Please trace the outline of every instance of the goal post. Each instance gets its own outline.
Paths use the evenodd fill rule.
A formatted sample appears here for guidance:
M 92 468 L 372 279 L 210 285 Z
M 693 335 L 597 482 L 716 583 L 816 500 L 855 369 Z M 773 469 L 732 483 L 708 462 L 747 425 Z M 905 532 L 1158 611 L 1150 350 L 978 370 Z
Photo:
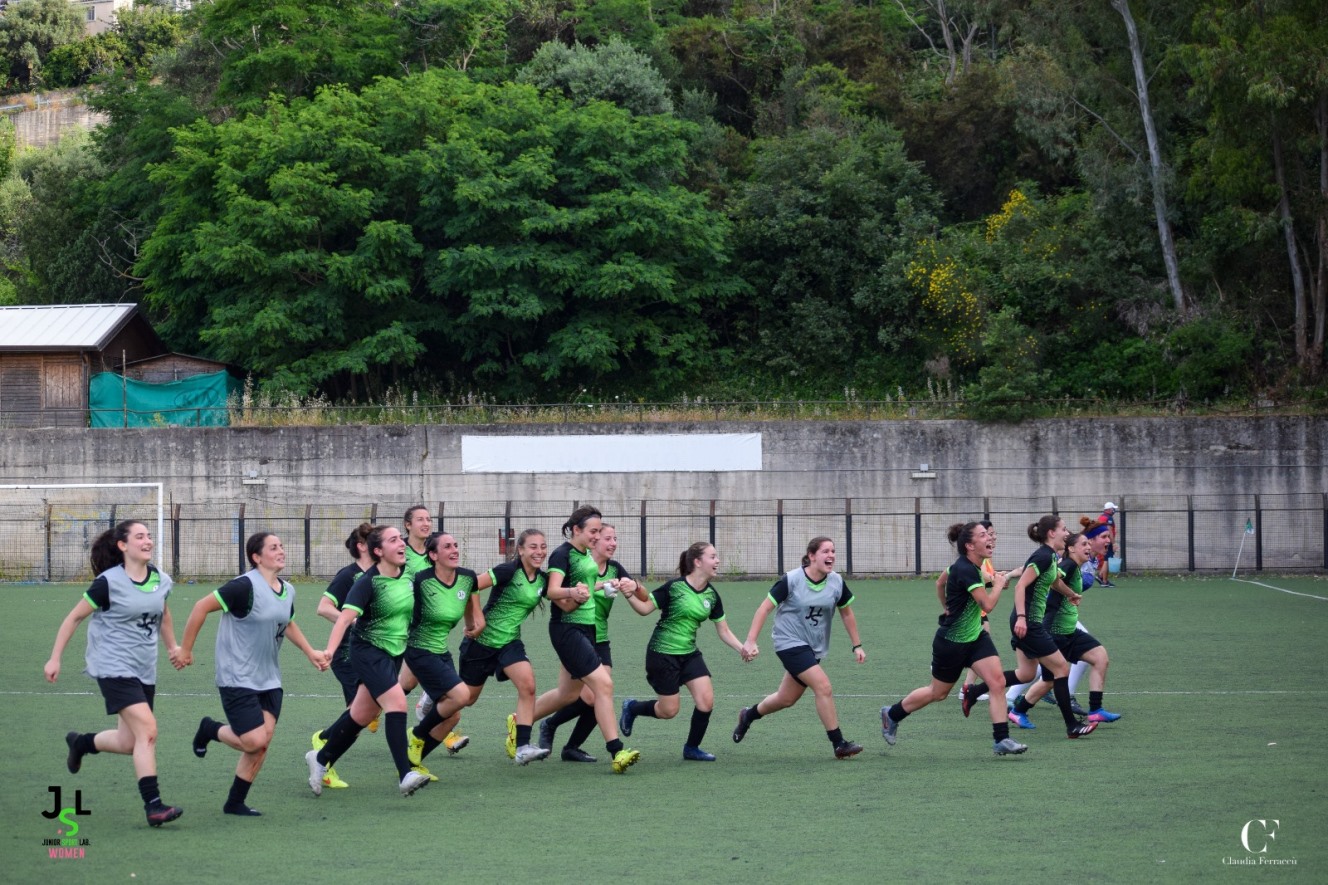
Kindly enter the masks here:
M 93 537 L 121 520 L 134 519 L 150 524 L 150 514 L 155 506 L 154 562 L 162 569 L 166 560 L 164 482 L 124 482 L 118 483 L 31 483 L 0 485 L 0 543 L 4 548 L 0 580 L 71 580 L 86 573 L 87 549 Z M 43 538 L 40 554 L 32 544 L 22 542 L 26 528 L 38 528 Z M 65 564 L 82 563 L 81 569 Z M 138 489 L 138 495 L 126 492 Z

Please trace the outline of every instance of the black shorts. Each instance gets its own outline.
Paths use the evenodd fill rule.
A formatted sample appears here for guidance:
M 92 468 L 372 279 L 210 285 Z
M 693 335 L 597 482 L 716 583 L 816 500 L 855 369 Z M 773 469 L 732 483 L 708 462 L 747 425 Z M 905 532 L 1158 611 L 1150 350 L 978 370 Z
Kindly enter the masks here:
M 800 673 L 804 672 L 814 666 L 819 665 L 820 661 L 810 647 L 806 644 L 783 650 L 776 650 L 776 654 L 787 672 L 801 685 L 806 686 L 798 677 Z
M 1056 654 L 1059 650 L 1051 635 L 1040 622 L 1029 621 L 1025 635 L 1022 639 L 1012 633 L 1011 640 L 1012 648 L 1023 652 L 1025 656 L 1031 659 L 1039 659 Z
M 134 704 L 145 703 L 152 709 L 155 695 L 155 685 L 146 684 L 133 677 L 107 677 L 96 679 L 104 699 L 108 715 L 113 715 Z
M 1070 663 L 1078 663 L 1088 653 L 1096 648 L 1101 647 L 1101 643 L 1085 631 L 1076 630 L 1069 634 L 1053 634 L 1053 639 L 1061 652 Z
M 972 642 L 957 642 L 946 639 L 942 631 L 938 631 L 933 641 L 932 674 L 937 681 L 948 684 L 957 683 L 965 668 L 971 668 L 974 663 L 989 657 L 1000 657 L 988 632 L 982 631 Z
M 349 647 L 335 652 L 331 664 L 331 668 L 341 687 L 346 704 L 349 705 L 357 692 L 360 682 L 349 656 Z
M 647 650 L 646 661 L 646 674 L 648 683 L 659 696 L 678 695 L 681 686 L 695 679 L 711 675 L 699 650 L 683 655 L 665 654 Z
M 274 719 L 279 719 L 283 697 L 283 689 L 277 688 L 262 691 L 241 687 L 224 687 L 219 687 L 223 709 L 228 723 L 237 736 L 245 734 L 263 725 L 265 721 L 264 713 L 271 713 Z
M 595 649 L 601 664 L 606 667 L 612 668 L 613 664 L 610 642 L 607 640 L 595 643 Z
M 563 622 L 550 622 L 549 627 L 550 638 L 555 651 L 563 667 L 573 679 L 580 680 L 602 666 L 594 644 L 595 628 L 593 624 L 570 624 Z
M 432 698 L 440 699 L 447 695 L 450 690 L 462 682 L 456 670 L 450 652 L 438 653 L 408 646 L 405 655 L 406 662 L 418 680 L 420 685 Z
M 500 682 L 510 679 L 505 672 L 506 668 L 522 661 L 529 661 L 522 641 L 518 639 L 512 641 L 500 648 L 494 648 L 466 637 L 459 650 L 460 667 L 459 674 L 463 682 L 472 687 L 482 686 L 489 677 L 493 676 Z
M 351 659 L 358 681 L 367 688 L 372 698 L 377 699 L 397 685 L 402 660 L 402 656 L 394 656 L 379 648 L 365 641 L 353 637 L 351 648 Z

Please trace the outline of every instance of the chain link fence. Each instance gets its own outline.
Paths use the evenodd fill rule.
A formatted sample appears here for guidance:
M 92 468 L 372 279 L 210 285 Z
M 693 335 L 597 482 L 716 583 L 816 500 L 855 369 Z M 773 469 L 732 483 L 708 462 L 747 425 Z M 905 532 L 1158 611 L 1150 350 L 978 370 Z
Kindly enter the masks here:
M 633 573 L 657 577 L 675 573 L 680 552 L 695 540 L 710 540 L 720 552 L 725 577 L 769 578 L 797 565 L 809 539 L 822 534 L 836 539 L 840 573 L 859 576 L 935 575 L 956 556 L 944 537 L 950 523 L 989 518 L 998 530 L 997 566 L 1004 568 L 1020 564 L 1033 549 L 1025 528 L 1045 513 L 1058 512 L 1073 531 L 1079 528 L 1079 516 L 1098 517 L 1102 497 L 1014 498 L 856 498 L 777 500 L 631 500 L 601 509 L 620 539 L 616 558 Z M 510 541 L 525 528 L 541 529 L 555 547 L 564 520 L 579 502 L 477 501 L 388 501 L 371 504 L 167 504 L 163 514 L 166 537 L 157 539 L 156 563 L 178 580 L 218 580 L 245 571 L 243 541 L 258 530 L 279 534 L 287 552 L 288 576 L 327 579 L 348 561 L 344 539 L 360 522 L 400 524 L 406 508 L 422 502 L 429 508 L 436 526 L 458 537 L 465 566 L 484 570 L 515 552 Z M 1328 493 L 1303 494 L 1206 496 L 1164 495 L 1117 496 L 1118 553 L 1124 572 L 1221 572 L 1234 570 L 1239 550 L 1241 571 L 1328 572 Z M 0 581 L 82 581 L 91 578 L 87 552 L 95 536 L 120 520 L 136 519 L 156 529 L 156 500 L 116 500 L 112 490 L 78 490 L 10 492 L 0 496 Z

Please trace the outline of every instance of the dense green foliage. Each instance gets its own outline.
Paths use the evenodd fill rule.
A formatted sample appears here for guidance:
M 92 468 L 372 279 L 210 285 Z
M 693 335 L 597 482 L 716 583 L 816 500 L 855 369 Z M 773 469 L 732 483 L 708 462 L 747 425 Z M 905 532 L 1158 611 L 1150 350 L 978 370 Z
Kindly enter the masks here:
M 0 20 L 0 49 L 22 83 L 94 84 L 93 101 L 110 119 L 95 135 L 37 155 L 0 149 L 0 300 L 31 302 L 142 300 L 172 347 L 244 365 L 270 388 L 360 398 L 398 384 L 513 401 L 603 397 L 911 395 L 936 385 L 963 391 L 974 415 L 1012 421 L 1038 412 L 1034 400 L 1094 396 L 1197 401 L 1321 385 L 1328 284 L 1328 28 L 1311 0 L 1188 0 L 1165 4 L 895 0 L 739 4 L 492 0 L 216 0 L 183 15 L 141 5 L 99 37 L 74 40 L 26 23 L 56 0 L 19 0 Z

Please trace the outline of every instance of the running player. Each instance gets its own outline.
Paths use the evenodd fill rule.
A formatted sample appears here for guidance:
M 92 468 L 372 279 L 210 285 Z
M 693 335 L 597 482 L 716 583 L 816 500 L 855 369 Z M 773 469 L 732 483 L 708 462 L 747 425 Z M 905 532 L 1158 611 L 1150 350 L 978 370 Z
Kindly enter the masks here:
M 104 698 L 107 714 L 117 716 L 117 728 L 94 733 L 67 732 L 67 770 L 78 773 L 84 755 L 106 752 L 131 756 L 148 824 L 156 828 L 181 816 L 183 809 L 162 803 L 159 792 L 155 754 L 157 724 L 153 709 L 156 682 L 158 634 L 166 647 L 173 666 L 181 667 L 167 600 L 173 585 L 170 577 L 158 571 L 150 562 L 154 544 L 146 524 L 127 520 L 100 534 L 91 546 L 90 557 L 95 580 L 59 626 L 50 658 L 44 666 L 45 679 L 54 684 L 60 676 L 62 653 L 81 622 L 91 616 L 87 633 L 86 672 L 95 679 Z
M 619 724 L 622 734 L 631 736 L 637 717 L 672 719 L 678 714 L 680 706 L 680 685 L 687 686 L 695 705 L 687 740 L 683 748 L 683 760 L 712 762 L 716 756 L 700 748 L 713 710 L 714 696 L 712 679 L 696 640 L 700 625 L 707 620 L 714 621 L 719 638 L 747 660 L 745 650 L 726 622 L 722 601 L 710 581 L 718 574 L 720 560 L 715 548 L 707 542 L 695 542 L 682 552 L 679 563 L 680 578 L 658 587 L 645 601 L 632 606 L 643 615 L 658 609 L 660 616 L 648 644 L 646 659 L 647 681 L 659 697 L 650 701 L 624 700 Z
M 824 536 L 814 538 L 809 542 L 800 567 L 789 572 L 778 580 L 756 610 L 743 647 L 745 660 L 755 659 L 759 651 L 756 640 L 770 612 L 776 613 L 771 640 L 786 671 L 777 690 L 753 706 L 740 710 L 732 740 L 740 743 L 753 723 L 766 716 L 795 704 L 810 686 L 814 694 L 816 708 L 837 759 L 845 759 L 861 753 L 862 746 L 843 738 L 830 681 L 821 664 L 829 649 L 830 629 L 834 611 L 839 610 L 857 663 L 862 664 L 866 658 L 851 605 L 854 596 L 839 574 L 833 571 L 836 559 L 834 540 Z
M 989 634 L 982 629 L 981 617 L 994 609 L 1007 582 L 1001 573 L 983 574 L 980 564 L 992 554 L 993 546 L 990 532 L 978 522 L 950 525 L 946 536 L 960 556 L 949 568 L 944 607 L 932 645 L 932 678 L 930 684 L 918 688 L 892 706 L 881 708 L 882 734 L 888 746 L 896 744 L 898 727 L 906 717 L 932 703 L 945 700 L 967 666 L 992 686 L 989 701 L 991 715 L 994 753 L 999 756 L 1023 754 L 1028 747 L 1011 739 L 1002 696 L 1004 688 L 999 656 Z M 984 686 L 981 692 L 965 689 L 963 712 L 967 716 L 976 697 L 988 689 Z
M 322 732 L 326 740 L 324 747 L 306 753 L 310 789 L 321 796 L 326 769 L 344 754 L 373 719 L 382 711 L 388 747 L 398 773 L 400 795 L 408 797 L 429 782 L 429 776 L 413 770 L 408 758 L 406 723 L 406 699 L 398 678 L 414 602 L 413 583 L 404 573 L 407 543 L 400 530 L 392 526 L 375 526 L 367 540 L 368 551 L 375 564 L 354 583 L 328 639 L 328 654 L 336 648 L 345 632 L 354 625 L 351 646 L 351 660 L 360 684 L 349 707 L 338 720 Z
M 464 618 L 466 636 L 475 636 L 483 629 L 485 622 L 479 602 L 478 577 L 474 571 L 459 566 L 459 546 L 454 536 L 447 533 L 433 533 L 426 541 L 426 554 L 434 565 L 431 569 L 417 573 L 414 579 L 414 604 L 406 650 L 406 660 L 425 692 L 434 698 L 448 698 L 462 704 L 470 696 L 458 675 L 447 647 L 447 635 L 458 622 Z M 465 747 L 470 739 L 451 733 L 459 718 L 459 712 L 445 721 L 433 721 L 428 717 L 414 728 L 408 744 L 408 755 L 415 769 L 434 779 L 422 762 L 441 742 L 452 755 Z
M 252 569 L 198 600 L 187 622 L 179 654 L 184 666 L 193 663 L 193 646 L 208 614 L 223 611 L 217 634 L 215 649 L 216 681 L 227 723 L 203 717 L 193 739 L 193 751 L 200 759 L 206 755 L 209 743 L 217 740 L 240 752 L 233 783 L 222 811 L 227 814 L 259 817 L 261 813 L 246 804 L 247 795 L 264 762 L 282 706 L 283 694 L 278 653 L 286 637 L 320 670 L 328 669 L 330 655 L 313 649 L 294 620 L 295 587 L 278 576 L 285 567 L 286 555 L 279 536 L 261 531 L 247 538 L 245 552 Z

